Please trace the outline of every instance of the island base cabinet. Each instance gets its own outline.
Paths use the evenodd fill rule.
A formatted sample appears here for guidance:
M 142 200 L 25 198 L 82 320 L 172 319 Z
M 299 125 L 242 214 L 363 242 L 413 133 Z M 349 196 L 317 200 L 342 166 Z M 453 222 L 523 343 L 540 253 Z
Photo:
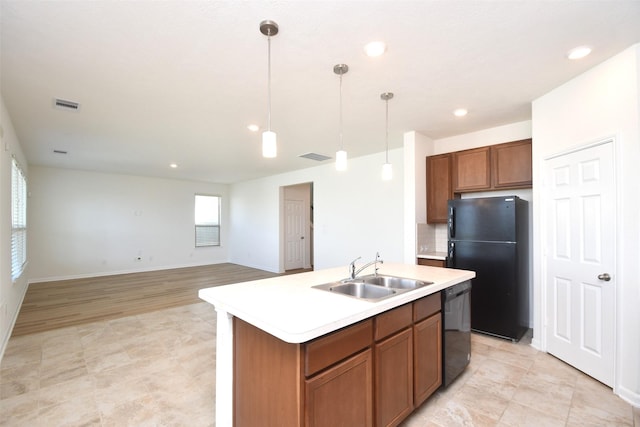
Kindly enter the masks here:
M 401 306 L 307 342 L 298 344 L 288 343 L 238 318 L 233 319 L 233 426 L 238 427 L 250 427 L 397 426 L 441 385 L 442 348 L 440 298 L 439 292 Z
M 249 427 L 262 426 L 267 427 L 302 426 L 302 404 L 300 394 L 301 372 L 300 345 L 287 343 L 235 317 L 234 327 L 234 427 Z
M 373 426 L 373 415 L 372 354 L 371 349 L 367 350 L 354 356 L 306 381 L 305 392 L 305 419 L 307 427 L 364 426 Z
M 413 410 L 413 374 L 412 329 L 408 328 L 375 345 L 375 362 L 376 368 L 375 372 L 376 386 L 376 425 L 380 427 L 385 426 L 398 426 Z
M 414 401 L 416 408 L 439 388 L 442 383 L 442 332 L 441 313 L 439 312 L 413 326 L 414 350 Z

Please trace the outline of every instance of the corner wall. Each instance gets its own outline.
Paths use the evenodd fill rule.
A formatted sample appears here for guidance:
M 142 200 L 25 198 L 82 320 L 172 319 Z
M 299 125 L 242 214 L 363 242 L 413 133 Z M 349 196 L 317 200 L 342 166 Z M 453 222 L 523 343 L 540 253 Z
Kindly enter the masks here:
M 615 138 L 615 162 L 617 170 L 617 256 L 616 273 L 617 284 L 616 309 L 616 358 L 614 392 L 636 406 L 640 406 L 640 311 L 640 203 L 638 197 L 640 190 L 638 167 L 640 163 L 640 44 L 636 44 L 612 58 L 537 99 L 533 103 L 533 146 L 534 182 L 542 182 L 544 159 L 561 152 L 611 137 Z M 539 267 L 534 274 L 534 291 L 535 303 L 533 344 L 545 350 L 544 326 L 546 322 L 542 297 L 544 282 L 542 271 Z M 534 263 L 542 268 L 544 261 L 543 237 L 547 230 L 539 228 L 535 234 Z M 534 223 L 542 225 L 541 201 L 543 197 L 541 186 L 534 186 Z

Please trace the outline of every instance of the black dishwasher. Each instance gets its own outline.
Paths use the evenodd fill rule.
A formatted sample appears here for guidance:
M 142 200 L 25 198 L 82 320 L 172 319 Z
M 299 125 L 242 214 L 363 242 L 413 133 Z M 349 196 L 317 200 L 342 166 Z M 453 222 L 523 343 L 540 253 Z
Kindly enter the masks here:
M 461 373 L 470 362 L 471 344 L 470 300 L 471 294 L 471 281 L 467 281 L 452 286 L 442 291 L 443 335 L 443 386 L 446 387 Z

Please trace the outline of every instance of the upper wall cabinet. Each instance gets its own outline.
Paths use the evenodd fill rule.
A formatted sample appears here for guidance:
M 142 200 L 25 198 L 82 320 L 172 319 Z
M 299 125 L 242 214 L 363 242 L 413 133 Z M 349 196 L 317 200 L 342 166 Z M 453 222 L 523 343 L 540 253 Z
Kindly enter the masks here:
M 461 151 L 452 153 L 453 159 L 453 188 L 454 192 L 465 192 L 491 189 L 491 158 L 490 147 L 482 147 L 479 148 Z
M 517 141 L 427 157 L 426 161 L 427 195 L 427 223 L 447 223 L 447 200 L 459 197 L 459 193 L 483 191 L 528 188 L 532 188 L 532 143 L 531 139 Z
M 426 158 L 427 192 L 427 223 L 446 223 L 447 219 L 447 201 L 453 197 L 453 189 L 451 179 L 452 175 L 451 170 L 451 154 L 444 154 L 442 155 L 430 156 Z
M 531 139 L 517 141 L 509 143 L 496 145 L 491 147 L 492 159 L 492 177 L 493 187 L 497 189 L 510 188 L 530 188 L 532 185 L 532 148 Z

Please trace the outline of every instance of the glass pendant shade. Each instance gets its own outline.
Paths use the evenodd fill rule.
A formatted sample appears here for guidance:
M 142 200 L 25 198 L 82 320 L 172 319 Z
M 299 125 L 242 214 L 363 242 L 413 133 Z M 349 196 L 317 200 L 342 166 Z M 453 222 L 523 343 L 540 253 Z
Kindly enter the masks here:
M 382 167 L 382 179 L 386 181 L 388 181 L 392 179 L 393 175 L 392 168 L 392 164 L 390 163 L 384 163 Z
M 347 152 L 344 150 L 340 150 L 336 152 L 336 170 L 341 171 L 343 171 L 347 169 Z
M 262 135 L 262 153 L 263 157 L 268 158 L 274 158 L 277 156 L 277 152 L 276 133 L 272 131 L 265 131 Z

